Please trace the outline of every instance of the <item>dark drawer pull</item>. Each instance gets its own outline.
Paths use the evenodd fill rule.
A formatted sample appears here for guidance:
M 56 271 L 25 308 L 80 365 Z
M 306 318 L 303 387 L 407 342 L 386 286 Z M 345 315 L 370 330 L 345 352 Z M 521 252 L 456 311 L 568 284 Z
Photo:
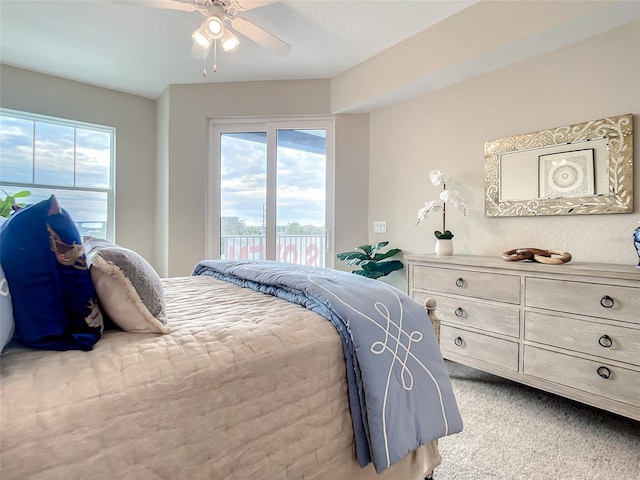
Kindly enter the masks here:
M 457 278 L 455 282 L 456 286 L 461 287 L 465 286 L 464 285 L 464 279 L 460 278 Z
M 611 338 L 607 335 L 603 335 L 599 338 L 598 342 L 602 347 L 609 348 L 612 346 L 613 342 Z
M 462 317 L 464 315 L 464 311 L 461 307 L 457 307 L 454 312 L 457 317 Z
M 454 344 L 457 346 L 462 346 L 463 342 L 462 338 L 458 336 L 454 340 Z
M 599 368 L 598 366 L 597 372 L 599 376 L 605 379 L 607 379 L 611 376 L 611 372 L 610 369 L 604 366 L 600 366 Z
M 601 298 L 600 303 L 604 308 L 611 308 L 613 307 L 615 302 L 614 301 L 612 298 L 607 295 L 606 295 Z

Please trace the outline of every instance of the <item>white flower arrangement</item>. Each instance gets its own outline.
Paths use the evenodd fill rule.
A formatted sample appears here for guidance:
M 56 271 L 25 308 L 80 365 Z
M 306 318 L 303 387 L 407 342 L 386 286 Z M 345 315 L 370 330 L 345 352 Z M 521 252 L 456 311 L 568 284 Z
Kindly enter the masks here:
M 430 212 L 442 210 L 442 231 L 435 230 L 434 234 L 437 239 L 450 239 L 454 236 L 452 232 L 446 229 L 446 208 L 447 202 L 457 208 L 466 216 L 466 208 L 463 197 L 457 190 L 447 190 L 446 187 L 444 175 L 442 171 L 438 169 L 434 169 L 429 174 L 429 179 L 434 186 L 442 185 L 443 189 L 439 196 L 439 199 L 426 202 L 423 207 L 419 210 L 416 225 L 422 222 Z

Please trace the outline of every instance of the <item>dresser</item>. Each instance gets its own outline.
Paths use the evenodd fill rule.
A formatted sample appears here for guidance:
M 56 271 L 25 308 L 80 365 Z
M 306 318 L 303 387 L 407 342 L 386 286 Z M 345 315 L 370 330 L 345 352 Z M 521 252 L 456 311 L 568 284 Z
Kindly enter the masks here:
M 508 262 L 499 257 L 455 255 L 451 256 L 414 255 L 405 257 L 408 270 L 407 290 L 410 296 L 422 304 L 428 296 L 437 300 L 436 313 L 441 322 L 440 343 L 444 358 L 557 394 L 640 421 L 640 269 L 634 266 L 577 262 L 555 265 L 526 262 Z

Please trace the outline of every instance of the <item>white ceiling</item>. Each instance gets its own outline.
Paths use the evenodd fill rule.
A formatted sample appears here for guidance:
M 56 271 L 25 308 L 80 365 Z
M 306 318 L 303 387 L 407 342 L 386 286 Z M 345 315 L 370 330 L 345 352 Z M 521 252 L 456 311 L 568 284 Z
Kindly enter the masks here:
M 293 50 L 285 57 L 278 57 L 240 34 L 241 45 L 227 54 L 219 48 L 216 73 L 212 71 L 212 53 L 207 62 L 207 78 L 202 78 L 203 61 L 191 58 L 192 33 L 205 18 L 197 12 L 185 12 L 119 4 L 104 0 L 66 1 L 0 0 L 0 57 L 3 63 L 157 99 L 168 84 L 291 79 L 330 78 L 476 2 L 474 1 L 370 1 L 286 0 L 238 13 L 291 45 Z
M 192 41 L 191 34 L 205 18 L 198 13 L 125 5 L 105 0 L 0 0 L 0 61 L 5 64 L 157 99 L 169 84 L 263 80 L 331 78 L 476 3 L 476 1 L 448 0 L 283 0 L 237 14 L 250 20 L 291 45 L 291 53 L 280 58 L 239 34 L 241 45 L 228 53 L 218 50 L 217 72 L 212 71 L 212 54 L 207 61 L 207 77 L 202 76 L 203 61 L 191 58 Z M 619 8 L 602 9 L 603 13 L 584 21 L 561 27 L 560 34 L 540 36 L 513 46 L 507 54 L 497 51 L 493 58 L 482 58 L 482 67 L 472 66 L 476 74 L 547 51 L 638 19 L 640 15 L 640 0 L 610 2 Z M 457 75 L 469 76 L 474 73 L 459 71 Z

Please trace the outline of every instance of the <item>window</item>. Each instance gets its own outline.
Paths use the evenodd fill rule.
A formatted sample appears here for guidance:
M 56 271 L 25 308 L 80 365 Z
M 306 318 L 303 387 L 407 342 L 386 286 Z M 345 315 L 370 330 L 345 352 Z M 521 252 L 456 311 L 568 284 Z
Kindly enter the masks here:
M 4 109 L 0 109 L 0 188 L 9 195 L 26 189 L 32 193 L 29 197 L 20 200 L 26 203 L 36 203 L 54 194 L 63 208 L 67 210 L 76 223 L 81 235 L 87 234 L 114 240 L 114 185 L 115 129 L 106 127 Z
M 286 121 L 276 120 L 257 123 L 213 123 L 211 142 L 211 186 L 209 238 L 209 254 L 212 258 L 233 259 L 268 259 L 297 264 L 319 266 L 332 266 L 330 234 L 332 221 L 332 159 L 333 125 L 330 120 Z

